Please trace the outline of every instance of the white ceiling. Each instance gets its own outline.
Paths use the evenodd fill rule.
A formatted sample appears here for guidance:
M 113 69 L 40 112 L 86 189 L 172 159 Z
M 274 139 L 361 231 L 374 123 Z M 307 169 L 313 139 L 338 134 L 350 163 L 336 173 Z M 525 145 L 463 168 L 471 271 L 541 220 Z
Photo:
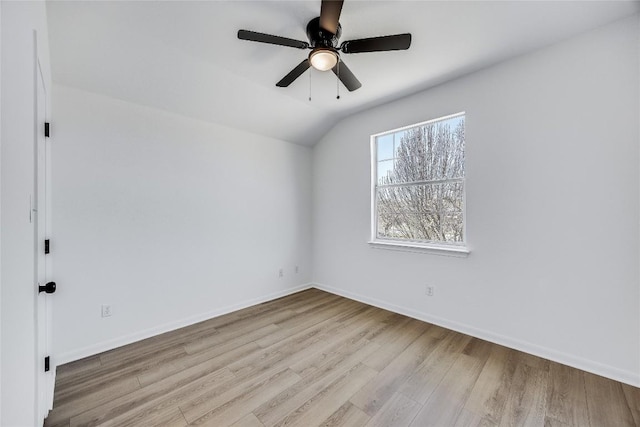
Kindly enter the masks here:
M 236 30 L 245 29 L 307 41 L 305 30 L 308 21 L 319 15 L 320 1 L 218 1 L 66 2 L 49 0 L 47 4 L 52 68 L 54 82 L 296 143 L 312 145 L 342 117 L 396 99 L 638 12 L 640 3 L 633 1 L 376 1 L 346 0 L 340 20 L 343 30 L 342 40 L 409 32 L 413 37 L 411 49 L 403 51 L 342 55 L 345 62 L 363 84 L 362 88 L 350 93 L 341 85 L 340 100 L 336 99 L 336 79 L 332 72 L 307 72 L 286 89 L 274 85 L 307 55 L 309 51 L 238 40 Z M 312 101 L 308 101 L 311 76 Z

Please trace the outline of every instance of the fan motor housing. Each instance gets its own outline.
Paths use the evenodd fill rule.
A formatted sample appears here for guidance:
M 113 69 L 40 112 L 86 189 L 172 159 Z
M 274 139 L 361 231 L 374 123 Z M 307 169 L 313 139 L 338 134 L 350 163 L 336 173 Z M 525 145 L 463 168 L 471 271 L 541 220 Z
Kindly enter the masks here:
M 320 16 L 309 21 L 306 31 L 312 48 L 319 47 L 335 48 L 341 35 L 341 25 L 338 23 L 336 34 L 334 34 L 320 27 Z

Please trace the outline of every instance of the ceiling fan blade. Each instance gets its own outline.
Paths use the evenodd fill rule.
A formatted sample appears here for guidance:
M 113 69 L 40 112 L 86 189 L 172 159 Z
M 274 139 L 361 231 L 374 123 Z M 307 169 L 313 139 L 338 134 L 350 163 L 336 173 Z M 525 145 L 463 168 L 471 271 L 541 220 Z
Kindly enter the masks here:
M 349 91 L 353 91 L 361 87 L 362 85 L 351 71 L 341 59 L 332 69 L 332 70 Z
M 327 31 L 328 31 L 335 35 L 337 31 L 340 15 L 344 0 L 322 0 L 321 6 L 320 23 L 320 27 Z
M 299 64 L 276 84 L 276 86 L 281 87 L 287 87 L 308 69 L 310 66 L 309 60 L 305 59 Z
M 342 53 L 357 53 L 383 51 L 401 50 L 405 50 L 409 48 L 411 44 L 411 34 L 407 33 L 401 34 L 352 40 L 343 42 L 341 46 Z
M 251 31 L 245 30 L 238 30 L 238 38 L 242 40 L 246 40 L 251 41 L 271 44 L 284 46 L 302 49 L 307 49 L 310 45 L 306 42 L 297 40 L 273 35 Z

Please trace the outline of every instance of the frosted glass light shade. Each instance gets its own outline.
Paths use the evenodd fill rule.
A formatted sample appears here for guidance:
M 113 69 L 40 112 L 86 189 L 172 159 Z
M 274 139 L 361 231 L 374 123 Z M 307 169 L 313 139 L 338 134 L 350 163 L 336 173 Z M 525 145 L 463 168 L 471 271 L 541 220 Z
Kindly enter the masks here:
M 322 49 L 317 49 L 311 52 L 309 59 L 312 66 L 316 69 L 320 71 L 326 71 L 331 69 L 337 64 L 338 58 L 337 53 L 329 49 L 320 48 Z

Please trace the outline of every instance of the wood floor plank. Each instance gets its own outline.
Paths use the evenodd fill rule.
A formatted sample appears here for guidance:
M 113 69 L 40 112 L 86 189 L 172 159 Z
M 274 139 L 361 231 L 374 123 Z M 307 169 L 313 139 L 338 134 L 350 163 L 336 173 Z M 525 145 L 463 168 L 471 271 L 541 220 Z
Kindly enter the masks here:
M 382 371 L 390 362 L 407 348 L 410 344 L 427 330 L 430 325 L 412 318 L 402 329 L 402 331 L 396 331 L 394 338 L 381 345 L 383 349 L 364 361 L 366 365 L 378 371 Z
M 500 426 L 511 426 L 515 425 L 532 426 L 540 426 L 544 424 L 545 419 L 549 370 L 534 367 L 522 360 L 517 366 L 513 381 L 511 385 L 504 413 L 500 421 Z
M 305 319 L 305 320 L 309 317 L 309 313 L 312 312 L 316 314 L 325 310 L 330 310 L 339 307 L 344 307 L 367 306 L 363 304 L 352 300 L 337 298 L 326 298 L 321 300 L 315 301 L 311 304 L 309 303 L 296 307 L 293 311 L 297 314 L 289 319 L 282 322 L 285 323 L 295 323 L 296 320 Z
M 451 332 L 440 342 L 434 350 L 398 390 L 407 397 L 421 404 L 426 403 L 429 398 L 445 376 L 462 352 L 463 348 L 470 342 L 471 337 L 461 334 Z
M 597 375 L 584 372 L 584 376 L 586 395 L 590 421 L 592 426 L 597 426 L 612 425 L 610 420 L 616 420 L 616 426 L 632 426 L 636 425 L 632 412 L 628 404 L 622 387 L 620 383 L 612 381 Z
M 306 290 L 299 293 L 253 306 L 234 312 L 219 316 L 215 318 L 204 321 L 188 327 L 172 331 L 162 335 L 172 340 L 183 338 L 186 330 L 190 331 L 193 329 L 198 333 L 201 331 L 209 331 L 218 332 L 217 328 L 224 329 L 226 332 L 233 331 L 239 332 L 246 327 L 249 329 L 255 328 L 258 324 L 253 322 L 262 322 L 261 325 L 272 323 L 278 319 L 286 318 L 291 315 L 296 308 L 310 306 L 315 303 L 339 299 L 337 296 L 325 293 L 317 296 L 316 290 Z M 157 339 L 162 339 L 160 335 L 143 341 L 145 342 Z M 201 339 L 190 339 L 190 341 L 196 342 Z M 313 302 L 308 300 L 313 297 Z M 286 300 L 286 304 L 282 303 Z
M 546 407 L 546 417 L 567 425 L 586 426 L 590 425 L 583 373 L 580 371 L 558 363 L 554 363 L 550 365 L 549 378 Z
M 182 347 L 177 347 L 170 351 L 148 356 L 147 358 L 139 360 L 135 363 L 118 367 L 118 368 L 102 366 L 94 370 L 93 373 L 87 372 L 75 376 L 73 380 L 69 379 L 62 385 L 56 384 L 56 391 L 54 399 L 54 406 L 59 405 L 71 400 L 78 398 L 94 389 L 98 389 L 108 387 L 113 383 L 117 383 L 124 377 L 130 377 L 135 376 L 152 368 L 182 358 L 186 353 Z
M 262 347 L 268 347 L 290 337 L 292 335 L 312 327 L 324 321 L 337 321 L 336 317 L 342 316 L 346 314 L 353 314 L 361 312 L 368 307 L 354 304 L 345 304 L 334 303 L 330 307 L 326 307 L 315 315 L 310 316 L 304 312 L 291 317 L 280 322 L 275 323 L 279 328 L 278 332 L 262 337 L 255 342 Z
M 191 407 L 187 410 L 183 410 L 184 416 L 191 425 L 217 427 L 230 425 L 238 421 L 263 403 L 299 381 L 300 377 L 294 372 L 289 369 L 286 369 L 273 375 L 267 379 L 250 387 L 244 388 L 242 393 L 234 397 L 230 400 L 218 406 L 214 406 L 212 402 L 207 403 L 212 409 L 194 419 L 198 407 Z
M 634 420 L 637 426 L 640 426 L 640 388 L 631 386 L 627 384 L 621 384 L 627 403 L 632 414 Z
M 259 373 L 252 373 L 252 375 L 240 376 L 236 376 L 233 382 L 227 382 L 218 387 L 198 390 L 196 393 L 192 392 L 185 394 L 176 402 L 189 422 L 194 421 L 208 412 L 232 400 L 246 392 L 285 375 L 288 380 L 291 376 L 289 373 L 290 369 L 277 366 L 265 369 Z
M 378 372 L 363 364 L 358 364 L 343 375 L 323 390 L 305 402 L 297 409 L 275 425 L 277 427 L 293 425 L 304 426 L 312 426 L 320 420 L 325 420 L 340 408 L 345 402 L 345 396 L 350 397 L 375 376 Z
M 291 363 L 292 359 L 302 359 L 322 351 L 326 347 L 326 343 L 342 333 L 348 333 L 358 326 L 358 320 L 367 321 L 367 311 L 352 315 L 352 322 L 347 324 L 337 324 L 333 319 L 328 319 L 302 331 L 288 338 L 266 348 L 262 351 L 241 359 L 229 365 L 230 369 L 238 375 L 248 375 L 252 372 L 258 372 L 266 366 L 283 366 Z
M 58 405 L 55 412 L 48 417 L 47 422 L 53 425 L 64 420 L 68 420 L 73 416 L 77 415 L 78 408 L 91 409 L 112 401 L 118 398 L 129 394 L 141 388 L 137 378 L 133 377 L 125 377 L 117 381 L 112 383 L 108 386 L 95 389 L 88 391 L 82 395 Z
M 208 320 L 213 327 L 228 327 L 234 325 L 235 322 L 251 318 L 267 316 L 282 310 L 295 310 L 300 307 L 308 307 L 321 302 L 332 299 L 336 300 L 341 298 L 335 295 L 313 289 L 309 289 L 300 292 L 252 306 Z
M 452 426 L 457 427 L 479 427 L 477 426 L 490 427 L 488 426 L 494 427 L 498 425 L 497 423 L 491 421 L 491 418 L 483 416 L 482 414 L 473 412 L 465 406 L 461 410 Z
M 443 378 L 412 422 L 411 426 L 434 426 L 453 425 L 461 412 L 471 391 L 485 364 L 490 352 L 491 344 L 475 338 L 470 341 Z
M 200 329 L 198 326 L 198 330 L 193 331 L 188 328 L 182 328 L 183 334 L 174 334 L 166 340 L 157 339 L 157 337 L 153 337 L 139 342 L 127 345 L 111 350 L 100 355 L 100 360 L 102 368 L 118 367 L 133 364 L 145 359 L 149 355 L 156 355 L 165 352 L 169 352 L 177 348 L 181 348 L 187 343 L 191 341 L 198 341 L 208 337 L 218 335 L 219 332 L 215 329 Z
M 387 400 L 377 413 L 371 419 L 366 427 L 406 426 L 410 425 L 410 424 L 421 408 L 421 405 L 399 393 L 395 392 L 391 398 Z
M 62 382 L 66 378 L 71 378 L 84 372 L 91 371 L 100 367 L 101 365 L 100 359 L 100 355 L 94 355 L 75 361 L 57 367 L 56 372 L 56 381 Z
M 230 367 L 233 371 L 238 371 L 255 363 L 268 358 L 272 354 L 281 354 L 285 353 L 290 354 L 306 348 L 310 345 L 319 341 L 333 332 L 340 327 L 330 319 L 324 319 L 319 322 L 314 322 L 312 325 L 301 330 L 297 330 L 285 338 L 262 348 L 261 352 L 255 354 L 250 357 L 241 359 L 232 364 Z
M 545 417 L 544 426 L 545 427 L 572 427 L 575 425 L 563 423 L 551 417 Z
M 436 326 L 315 289 L 311 289 L 224 315 L 59 367 L 53 409 L 45 423 L 45 427 L 134 426 L 214 425 L 218 427 L 329 426 L 484 426 L 513 425 L 594 427 L 640 425 L 640 393 L 639 389 Z
M 316 369 L 310 372 L 305 369 L 301 381 L 273 398 L 253 411 L 265 426 L 273 426 L 283 419 L 290 413 L 294 411 L 356 366 L 366 357 L 379 349 L 378 345 L 364 340 L 360 340 L 350 347 L 349 355 L 347 352 L 330 354 Z
M 284 310 L 255 319 L 245 319 L 236 323 L 233 328 L 223 329 L 223 332 L 198 340 L 187 343 L 183 346 L 188 354 L 193 354 L 206 349 L 209 349 L 238 336 L 251 334 L 261 330 L 266 330 L 263 328 L 271 328 L 272 333 L 280 328 L 274 327 L 277 322 L 294 315 L 295 312 L 288 310 Z M 265 334 L 255 338 L 253 340 L 269 335 Z
M 511 384 L 513 380 L 516 368 L 516 361 L 517 352 L 497 345 L 492 348 L 491 353 L 466 402 L 464 408 L 467 412 L 463 418 L 456 422 L 460 425 L 472 425 L 476 423 L 483 425 L 497 425 L 503 414 Z
M 342 329 L 340 334 L 335 334 L 328 336 L 323 347 L 319 351 L 311 353 L 306 357 L 297 357 L 289 364 L 290 368 L 297 372 L 302 376 L 305 377 L 315 370 L 326 366 L 328 362 L 334 358 L 346 358 L 356 350 L 367 344 L 372 347 L 380 350 L 381 346 L 368 340 L 367 337 L 383 326 L 379 320 L 379 313 L 373 312 L 367 319 L 361 322 L 356 322 Z M 358 359 L 358 363 L 362 361 Z
M 429 354 L 433 352 L 440 340 L 429 335 L 426 329 L 423 334 L 417 338 L 382 370 L 378 375 L 350 399 L 352 403 L 361 409 L 370 416 L 374 416 L 379 409 L 393 396 L 395 392 L 412 374 L 418 366 L 422 364 Z
M 394 331 L 398 331 L 401 330 L 402 326 L 411 320 L 407 317 L 396 313 L 388 312 L 384 310 L 379 310 L 380 320 L 381 324 L 379 328 L 369 333 L 365 338 L 384 346 L 385 339 L 389 339 L 394 335 Z M 431 325 L 432 329 L 435 325 Z
M 253 413 L 250 413 L 245 416 L 236 422 L 231 425 L 231 427 L 264 427 L 263 425 Z
M 287 303 L 281 305 L 285 305 L 290 309 L 299 313 L 314 311 L 318 307 L 328 303 L 343 301 L 345 299 L 340 296 L 315 289 L 311 289 L 302 292 L 306 293 L 299 299 L 298 299 L 296 304 L 291 304 L 288 297 L 281 299 Z M 303 294 L 302 293 L 300 293 L 294 295 Z
M 151 413 L 137 413 L 136 416 L 129 418 L 122 417 L 110 420 L 100 425 L 103 427 L 137 427 L 141 426 L 150 427 L 183 427 L 189 425 L 178 408 L 173 407 L 169 407 L 159 411 Z
M 251 354 L 258 350 L 259 346 L 253 342 L 249 342 L 222 353 L 216 348 L 191 355 L 187 355 L 179 359 L 171 361 L 170 363 L 154 366 L 137 374 L 138 379 L 142 387 L 155 383 L 182 371 L 196 366 L 200 369 L 208 371 L 218 369 L 238 359 Z
M 151 413 L 169 407 L 176 407 L 181 400 L 218 387 L 222 384 L 232 387 L 234 376 L 226 367 L 209 373 L 197 366 L 191 369 L 185 370 L 176 375 L 164 379 L 150 386 L 144 387 L 134 392 L 88 410 L 81 411 L 71 418 L 71 426 L 92 426 L 101 425 L 113 419 L 131 417 L 135 418 L 137 413 Z
M 318 424 L 322 427 L 338 427 L 342 426 L 347 427 L 358 427 L 365 426 L 369 420 L 370 417 L 350 402 L 348 401 L 339 408 L 325 420 Z
M 369 320 L 362 323 L 358 322 L 347 328 L 340 334 L 332 334 L 324 342 L 324 346 L 320 351 L 312 352 L 306 357 L 299 357 L 292 359 L 289 367 L 299 374 L 304 380 L 279 395 L 256 410 L 255 413 L 265 425 L 272 425 L 330 384 L 347 371 L 361 362 L 365 358 L 379 350 L 380 346 L 365 339 L 370 331 L 380 326 L 376 316 L 372 316 Z

